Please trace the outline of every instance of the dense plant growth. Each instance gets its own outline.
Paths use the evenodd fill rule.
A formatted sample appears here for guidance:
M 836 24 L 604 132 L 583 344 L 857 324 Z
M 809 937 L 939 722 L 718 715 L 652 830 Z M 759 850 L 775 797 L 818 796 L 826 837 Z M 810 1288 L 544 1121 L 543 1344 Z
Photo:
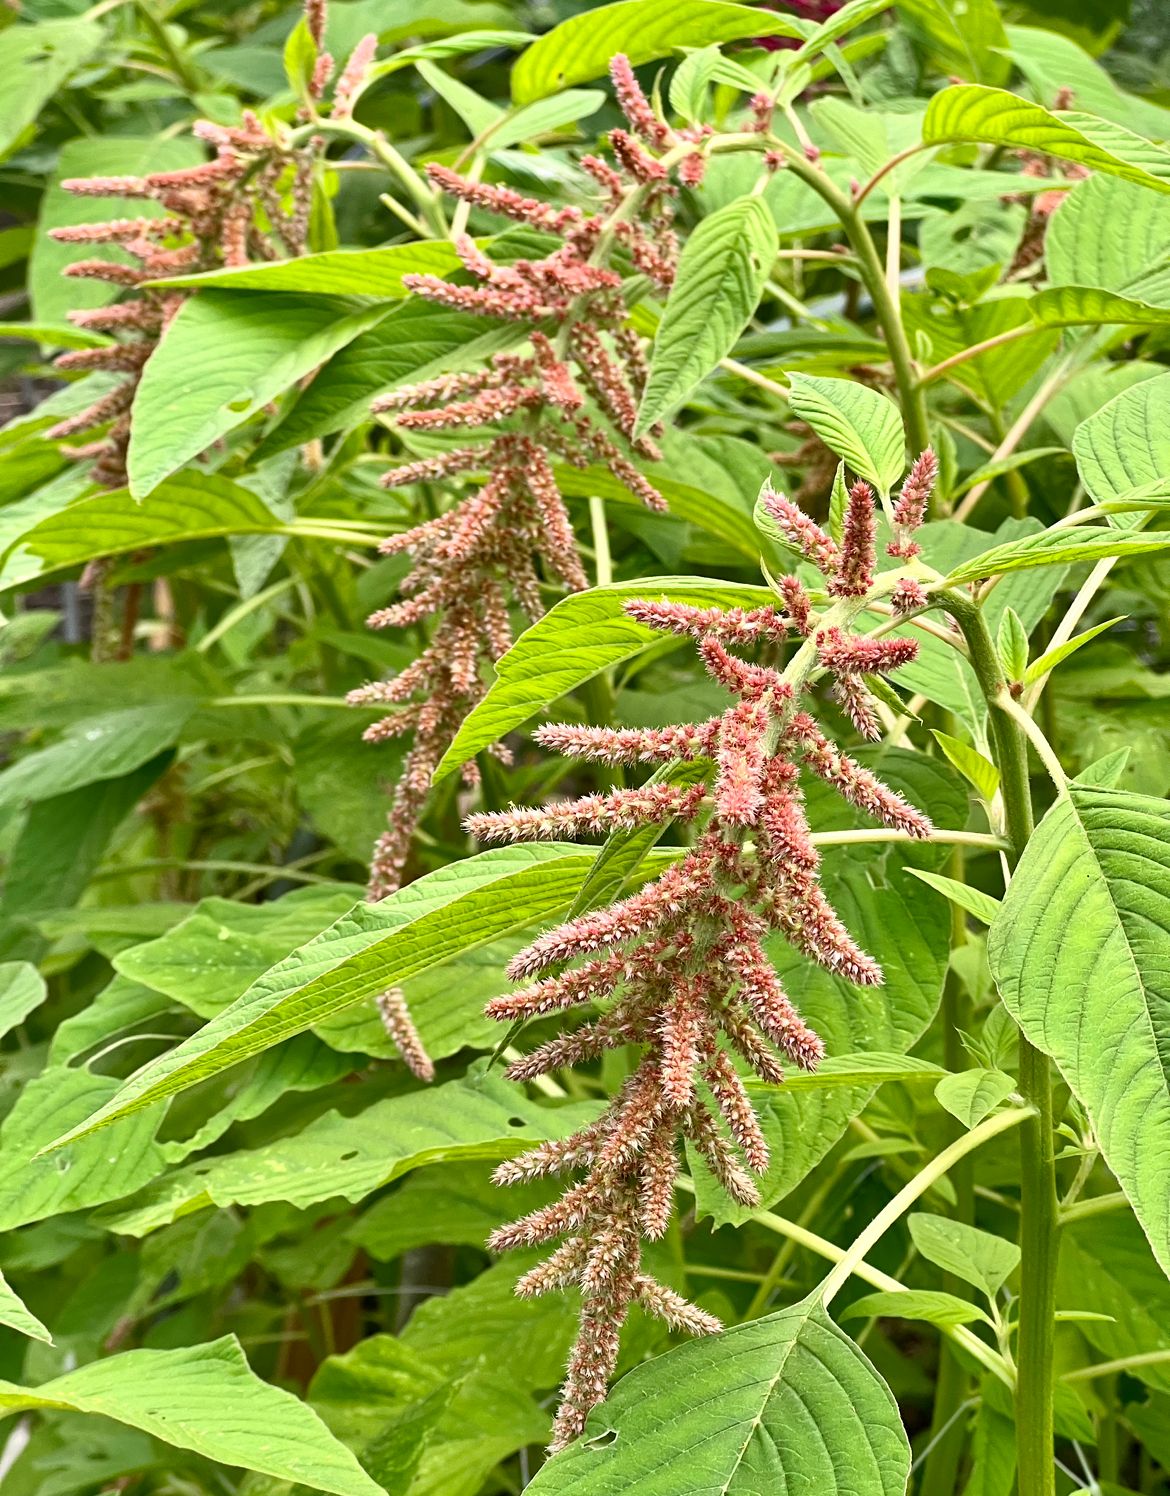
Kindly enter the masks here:
M 1170 111 L 1121 7 L 891 0 L 751 5 L 692 0 L 540 7 L 475 0 L 268 0 L 248 8 L 33 0 L 1 19 L 0 595 L 0 857 L 0 1481 L 17 1496 L 293 1496 L 815 1492 L 819 1496 L 1164 1496 L 1170 1489 L 1170 793 L 1165 724 L 1170 472 Z

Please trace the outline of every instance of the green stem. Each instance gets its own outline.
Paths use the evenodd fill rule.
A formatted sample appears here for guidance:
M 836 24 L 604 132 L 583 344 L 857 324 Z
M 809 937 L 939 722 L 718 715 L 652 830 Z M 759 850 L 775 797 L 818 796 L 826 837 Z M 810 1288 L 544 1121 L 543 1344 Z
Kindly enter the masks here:
M 1020 1310 L 1017 1344 L 1016 1430 L 1020 1496 L 1055 1496 L 1053 1390 L 1056 1272 L 1060 1226 L 1055 1167 L 1052 1086 L 1049 1060 L 1019 1033 L 1019 1089 L 1032 1113 L 1021 1130 Z M 947 592 L 944 599 L 967 639 L 971 662 L 988 705 L 993 751 L 1001 776 L 1006 832 L 1013 849 L 1008 859 L 1015 864 L 1034 831 L 1025 738 L 1018 721 L 1005 709 L 1006 685 L 983 613 L 963 594 Z
M 908 443 L 916 454 L 930 445 L 929 424 L 924 390 L 920 382 L 898 306 L 887 279 L 885 266 L 865 220 L 854 201 L 837 187 L 823 170 L 780 142 L 774 142 L 783 148 L 790 167 L 830 206 L 840 221 L 857 259 L 859 273 L 873 304 L 876 319 L 884 335 L 906 426 Z

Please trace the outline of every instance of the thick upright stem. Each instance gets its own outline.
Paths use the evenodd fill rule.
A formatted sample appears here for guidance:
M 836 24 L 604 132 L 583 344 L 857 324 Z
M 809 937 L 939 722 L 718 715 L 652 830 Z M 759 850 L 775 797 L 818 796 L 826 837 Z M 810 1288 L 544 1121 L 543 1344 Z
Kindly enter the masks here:
M 1021 1128 L 1021 1289 L 1017 1347 L 1016 1430 L 1020 1496 L 1055 1496 L 1053 1391 L 1056 1269 L 1059 1246 L 1059 1216 L 1054 1149 L 1054 1125 L 1050 1063 L 1021 1033 L 1019 1037 L 1019 1089 L 1034 1111 Z M 967 639 L 971 662 L 988 705 L 994 754 L 1001 776 L 1006 832 L 1013 849 L 1008 858 L 1014 863 L 1023 852 L 1033 828 L 1025 739 L 1017 722 L 1000 705 L 1005 684 L 991 636 L 981 611 L 964 595 L 947 594 L 947 605 Z

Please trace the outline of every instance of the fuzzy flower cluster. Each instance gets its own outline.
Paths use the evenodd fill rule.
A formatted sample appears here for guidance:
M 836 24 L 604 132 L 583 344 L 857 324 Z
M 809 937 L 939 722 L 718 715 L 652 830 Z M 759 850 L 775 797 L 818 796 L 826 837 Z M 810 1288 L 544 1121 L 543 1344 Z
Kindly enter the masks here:
M 421 273 L 403 277 L 410 292 L 438 305 L 516 325 L 521 351 L 498 354 L 483 367 L 444 375 L 383 396 L 372 406 L 404 436 L 460 433 L 454 444 L 388 471 L 383 484 L 396 487 L 475 476 L 470 492 L 439 515 L 382 543 L 382 554 L 409 553 L 413 565 L 401 585 L 402 599 L 370 615 L 373 628 L 431 625 L 429 641 L 417 658 L 393 680 L 368 683 L 349 694 L 352 705 L 384 705 L 391 710 L 364 733 L 372 743 L 414 734 L 370 868 L 370 898 L 383 898 L 398 889 L 437 764 L 466 716 L 483 694 L 484 666 L 493 664 L 512 644 L 511 608 L 534 620 L 543 613 L 545 587 L 578 591 L 588 586 L 554 464 L 603 466 L 651 510 L 665 509 L 665 501 L 633 461 L 661 457 L 652 436 L 634 434 L 647 372 L 643 346 L 630 324 L 621 276 L 610 262 L 621 256 L 662 290 L 671 286 L 678 246 L 671 225 L 676 189 L 657 154 L 675 139 L 655 115 L 624 56 L 610 66 L 616 93 L 631 128 L 610 133 L 614 162 L 586 155 L 581 162 L 600 190 L 601 201 L 591 213 L 576 205 L 552 206 L 505 186 L 474 181 L 434 162 L 427 169 L 433 183 L 465 207 L 502 216 L 546 234 L 556 243 L 543 258 L 499 263 L 466 233 L 455 240 L 465 273 L 459 282 Z M 423 1079 L 431 1073 L 400 992 L 381 999 L 383 1016 L 408 1065 Z M 474 785 L 478 769 L 473 761 L 463 766 L 464 781 Z
M 763 944 L 775 932 L 810 960 L 857 985 L 880 983 L 881 969 L 856 943 L 824 893 L 799 782 L 802 769 L 831 785 L 847 802 L 899 833 L 918 839 L 932 830 L 926 817 L 826 737 L 798 699 L 811 680 L 825 673 L 867 737 L 877 732 L 864 681 L 914 659 L 915 640 L 858 635 L 848 626 L 864 607 L 875 574 L 874 501 L 867 484 L 852 488 L 840 546 L 780 493 L 764 496 L 772 518 L 823 574 L 830 602 L 820 613 L 796 577 L 781 579 L 775 605 L 726 610 L 650 600 L 629 603 L 626 612 L 643 625 L 693 639 L 706 670 L 735 700 L 706 722 L 648 730 L 547 724 L 536 735 L 542 745 L 591 762 L 659 765 L 650 782 L 542 807 L 472 815 L 467 829 L 486 842 L 597 835 L 678 821 L 697 827 L 688 850 L 660 876 L 630 896 L 545 932 L 513 959 L 509 975 L 527 985 L 488 1004 L 489 1015 L 503 1021 L 536 1018 L 596 1003 L 595 1015 L 511 1064 L 510 1077 L 524 1081 L 631 1044 L 642 1052 L 632 1074 L 601 1118 L 566 1139 L 544 1143 L 499 1167 L 499 1183 L 584 1171 L 556 1202 L 496 1231 L 489 1244 L 496 1250 L 558 1243 L 548 1258 L 518 1281 L 523 1296 L 576 1284 L 582 1295 L 581 1321 L 554 1427 L 554 1449 L 580 1434 L 589 1410 L 603 1399 L 616 1362 L 621 1325 L 635 1302 L 677 1329 L 701 1335 L 721 1328 L 716 1320 L 646 1274 L 641 1242 L 662 1237 L 670 1219 L 680 1140 L 685 1139 L 730 1196 L 745 1207 L 760 1202 L 754 1177 L 768 1169 L 768 1146 L 743 1079 L 745 1072 L 773 1085 L 783 1079 L 783 1061 L 813 1070 L 824 1050 L 781 983 Z M 798 647 L 785 671 L 747 660 L 741 650 L 793 641 Z
M 466 234 L 456 242 L 466 273 L 462 283 L 422 274 L 403 277 L 412 293 L 437 304 L 516 324 L 523 351 L 498 354 L 482 368 L 446 375 L 385 395 L 373 405 L 403 435 L 459 432 L 458 442 L 392 469 L 382 481 L 392 487 L 475 476 L 475 484 L 454 507 L 383 544 L 382 553 L 409 552 L 414 565 L 402 585 L 404 598 L 370 616 L 371 627 L 405 627 L 433 620 L 429 644 L 409 667 L 392 681 L 373 682 L 351 693 L 354 705 L 384 704 L 392 710 L 365 733 L 375 743 L 413 732 L 413 741 L 374 860 L 371 891 L 378 898 L 397 889 L 434 770 L 463 718 L 482 695 L 482 670 L 510 648 L 513 603 L 531 620 L 544 612 L 546 586 L 575 590 L 588 586 L 554 465 L 603 466 L 648 507 L 662 510 L 664 501 L 633 460 L 660 457 L 652 436 L 635 435 L 638 404 L 647 377 L 643 348 L 632 328 L 614 258 L 621 255 L 663 289 L 671 283 L 678 250 L 671 225 L 675 189 L 655 151 L 668 144 L 666 127 L 657 120 L 624 57 L 612 63 L 616 91 L 631 128 L 612 132 L 613 163 L 588 155 L 582 161 L 603 194 L 596 211 L 549 205 L 507 187 L 469 180 L 436 163 L 427 168 L 433 183 L 462 203 L 540 230 L 557 241 L 545 257 L 499 264 Z M 464 766 L 465 778 L 474 783 L 475 763 Z
M 85 444 L 69 449 L 72 457 L 93 460 L 93 480 L 111 488 L 124 484 L 132 402 L 146 363 L 183 300 L 183 291 L 149 284 L 162 278 L 303 253 L 306 244 L 311 194 L 311 152 L 289 151 L 267 133 L 253 113 L 245 111 L 240 126 L 228 127 L 201 120 L 194 127 L 194 134 L 214 149 L 214 158 L 193 167 L 135 177 L 100 177 L 65 180 L 65 189 L 81 197 L 117 197 L 155 204 L 161 213 L 50 229 L 53 239 L 80 246 L 114 245 L 124 252 L 120 259 L 85 257 L 67 266 L 65 275 L 113 284 L 126 294 L 111 305 L 69 313 L 74 325 L 115 338 L 102 346 L 67 352 L 56 361 L 61 371 L 116 373 L 125 377 L 82 411 L 57 424 L 48 435 L 65 440 L 84 432 L 99 433 Z

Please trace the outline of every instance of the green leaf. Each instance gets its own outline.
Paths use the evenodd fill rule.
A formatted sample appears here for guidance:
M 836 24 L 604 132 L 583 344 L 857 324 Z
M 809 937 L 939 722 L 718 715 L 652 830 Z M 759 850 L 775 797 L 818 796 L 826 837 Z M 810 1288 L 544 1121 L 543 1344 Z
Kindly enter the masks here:
M 496 678 L 487 694 L 465 720 L 435 772 L 436 782 L 542 710 L 596 675 L 662 641 L 662 634 L 635 622 L 622 611 L 625 602 L 642 598 L 682 601 L 702 606 L 753 607 L 773 600 L 767 589 L 739 584 L 714 582 L 699 578 L 648 578 L 641 582 L 613 584 L 566 597 L 526 631 L 496 664 Z
M 504 112 L 500 107 L 489 102 L 460 80 L 448 74 L 428 60 L 420 59 L 416 65 L 420 76 L 449 106 L 459 117 L 473 137 L 481 136 L 502 119 Z
M 736 1326 L 722 1335 L 690 1342 L 637 1367 L 618 1383 L 605 1403 L 591 1413 L 583 1437 L 543 1467 L 527 1489 L 535 1496 L 601 1496 L 605 1493 L 637 1490 L 640 1496 L 680 1496 L 681 1492 L 717 1491 L 730 1496 L 754 1496 L 761 1491 L 814 1491 L 820 1496 L 905 1496 L 911 1456 L 896 1404 L 888 1388 L 857 1346 L 831 1321 L 815 1297 L 764 1318 Z
M 1027 669 L 1029 649 L 1027 632 L 1015 611 L 1010 606 L 1003 611 L 997 635 L 997 653 L 1002 670 L 1010 682 L 1022 682 Z
M 1091 1305 L 1109 1319 L 1085 1321 L 1082 1333 L 1103 1359 L 1112 1360 L 1170 1348 L 1170 1282 L 1152 1254 L 1141 1228 L 1128 1211 L 1116 1211 L 1067 1222 L 1061 1233 L 1058 1285 L 1058 1303 L 1071 1306 Z M 1161 1364 L 1135 1365 L 1131 1374 L 1162 1390 L 1170 1390 L 1170 1361 Z
M 359 250 L 335 250 L 277 262 L 224 268 L 207 272 L 161 279 L 157 284 L 195 289 L 234 290 L 257 290 L 302 295 L 356 296 L 393 301 L 408 295 L 401 278 L 407 273 L 427 273 L 445 277 L 462 264 L 452 245 L 445 241 L 429 241 Z
M 123 554 L 161 545 L 240 534 L 282 534 L 290 530 L 254 492 L 218 474 L 193 471 L 174 476 L 160 485 L 148 499 L 138 503 L 126 488 L 103 492 L 70 505 L 32 526 L 10 548 L 7 559 L 41 563 L 33 575 L 85 563 L 96 554 L 110 555 Z
M 1025 536 L 1008 544 L 987 551 L 955 568 L 945 579 L 945 585 L 955 585 L 1022 570 L 1052 565 L 1090 562 L 1109 557 L 1121 558 L 1157 552 L 1170 546 L 1170 534 L 1124 534 L 1112 529 L 1084 526 L 1049 530 Z
M 1100 505 L 1120 501 L 1165 480 L 1170 471 L 1170 374 L 1163 374 L 1122 391 L 1077 426 L 1073 436 L 1073 451 L 1081 480 L 1092 499 Z
M 1170 154 L 1139 135 L 1101 119 L 1074 112 L 1054 113 L 1008 92 L 978 85 L 958 85 L 936 92 L 928 106 L 923 129 L 924 143 L 937 144 L 968 141 L 1040 152 L 1161 191 L 1170 191 Z
M 918 878 L 989 927 L 1000 909 L 1000 901 L 980 890 L 954 879 L 921 869 L 910 867 L 905 870 Z
M 0 963 L 0 1038 L 20 1025 L 45 999 L 47 990 L 44 980 L 32 963 L 21 961 Z
M 172 1446 L 192 1450 L 216 1462 L 302 1482 L 317 1490 L 341 1496 L 385 1496 L 380 1487 L 364 1473 L 352 1454 L 331 1435 L 312 1410 L 292 1394 L 262 1381 L 251 1369 L 234 1334 L 209 1343 L 170 1350 L 138 1349 L 104 1358 L 30 1389 L 0 1381 L 0 1408 L 12 1413 L 29 1409 L 70 1410 L 106 1417 L 142 1430 Z
M 987 804 L 991 804 L 998 790 L 1000 777 L 996 766 L 974 747 L 940 730 L 931 729 L 932 735 L 939 744 L 947 758 L 972 785 Z
M 1094 174 L 1067 192 L 1049 221 L 1044 240 L 1045 265 L 1050 283 L 1055 286 L 1099 287 L 1110 291 L 1141 295 L 1136 288 L 1151 269 L 1164 260 L 1170 244 L 1161 215 L 1149 211 L 1150 202 L 1143 187 L 1116 177 Z
M 926 1290 L 880 1291 L 865 1295 L 849 1304 L 840 1315 L 841 1320 L 885 1317 L 928 1322 L 939 1326 L 952 1327 L 979 1321 L 990 1323 L 989 1317 L 979 1306 L 942 1291 Z
M 110 1228 L 139 1237 L 194 1211 L 211 1207 L 254 1207 L 277 1200 L 301 1209 L 337 1197 L 354 1203 L 414 1169 L 447 1161 L 500 1160 L 547 1138 L 563 1136 L 597 1116 L 596 1103 L 551 1109 L 528 1100 L 497 1073 L 484 1073 L 482 1061 L 466 1078 L 378 1101 L 353 1116 L 333 1110 L 315 1118 L 294 1135 L 257 1148 L 194 1161 L 159 1179 L 115 1213 L 105 1213 Z
M 99 135 L 68 141 L 61 149 L 56 168 L 42 199 L 29 267 L 29 290 L 35 320 L 49 324 L 64 323 L 68 311 L 104 306 L 120 294 L 117 286 L 97 279 L 65 278 L 64 267 L 81 258 L 94 258 L 133 264 L 131 256 L 115 245 L 62 243 L 50 237 L 51 229 L 133 216 L 158 217 L 164 213 L 162 206 L 147 199 L 131 202 L 125 198 L 80 196 L 61 187 L 63 180 L 99 176 L 140 175 L 189 167 L 205 159 L 200 145 L 190 138 L 120 136 L 114 139 Z
M 643 432 L 678 405 L 731 350 L 753 314 L 770 273 L 778 244 L 776 222 L 762 197 L 752 196 L 735 200 L 701 220 L 685 245 L 671 292 L 655 339 L 647 384 L 639 408 L 637 430 Z M 627 4 L 645 4 L 648 0 L 627 0 Z
M 997 1070 L 971 1069 L 950 1075 L 941 1080 L 935 1090 L 935 1096 L 942 1107 L 969 1129 L 974 1128 L 1016 1090 L 1016 1083 L 1013 1077 Z
M 46 799 L 95 782 L 118 778 L 143 765 L 177 740 L 179 733 L 195 708 L 189 700 L 161 700 L 154 705 L 117 710 L 81 721 L 57 743 L 21 758 L 0 775 L 0 808 Z
M 994 1396 L 998 1385 L 990 1375 L 984 1381 L 971 1441 L 972 1469 L 963 1496 L 1011 1496 L 1015 1489 L 1016 1460 L 1015 1422 L 997 1406 Z
M 1109 789 L 1116 787 L 1128 764 L 1133 750 L 1128 745 L 1103 756 L 1089 764 L 1077 774 L 1075 782 L 1083 785 Z
M 459 367 L 467 367 L 518 342 L 515 325 L 494 326 L 481 316 L 453 311 L 415 297 L 391 308 L 383 321 L 348 344 L 330 359 L 256 449 L 257 460 L 370 418 L 369 403 L 376 394 Z
M 1078 106 L 1101 118 L 1136 129 L 1154 139 L 1170 137 L 1170 112 L 1146 97 L 1120 89 L 1108 70 L 1084 50 L 1088 37 L 1078 46 L 1073 29 L 1067 35 L 1033 26 L 1007 26 L 1013 60 L 1031 86 L 1036 98 L 1054 98 L 1062 88 L 1070 89 Z M 1113 25 L 1108 4 L 1079 12 L 1077 20 L 1095 30 Z M 1041 13 L 1039 7 L 1031 7 L 1033 15 Z
M 944 0 L 896 0 L 896 7 L 912 34 L 925 48 L 941 73 L 970 79 L 978 83 L 1003 84 L 1012 68 L 1007 57 L 1008 38 L 994 0 L 968 0 L 961 9 L 948 4 Z
M 361 904 L 268 971 L 235 1002 L 184 1043 L 146 1066 L 122 1088 L 117 1097 L 81 1125 L 57 1140 L 57 1146 L 175 1094 L 332 1016 L 362 999 L 375 996 L 409 976 L 568 907 L 593 858 L 590 852 L 554 845 L 501 848 L 438 869 L 377 904 Z
M 73 73 L 95 53 L 104 40 L 104 29 L 94 21 L 78 16 L 67 19 L 46 21 L 33 25 L 14 24 L 5 28 L 0 63 L 0 159 L 4 158 L 17 146 L 42 109 Z
M 1065 284 L 1032 294 L 1028 302 L 1028 310 L 1036 322 L 1046 326 L 1108 325 L 1161 326 L 1170 325 L 1170 307 L 1152 305 L 1139 299 L 1099 288 Z
M 911 1236 L 918 1253 L 932 1263 L 984 1292 L 989 1298 L 993 1298 L 1020 1263 L 1020 1249 L 1016 1244 L 987 1232 L 947 1217 L 916 1212 L 906 1219 Z
M 517 104 L 527 103 L 581 82 L 604 76 L 615 53 L 624 53 L 635 66 L 667 55 L 684 46 L 704 46 L 747 37 L 770 35 L 800 37 L 803 33 L 787 18 L 720 0 L 621 0 L 572 16 L 545 34 L 524 51 L 512 69 L 512 96 Z
M 1031 1043 L 1052 1057 L 1088 1112 L 1105 1159 L 1126 1192 L 1164 1270 L 1170 1270 L 1170 1154 L 1148 1142 L 1170 1123 L 1170 1044 L 1168 1038 L 1170 951 L 1170 803 L 1149 796 L 1072 785 L 1047 813 L 1025 851 L 989 935 L 988 954 L 1003 1000 Z
M 0 1272 L 0 1324 L 15 1330 L 19 1333 L 33 1339 L 52 1345 L 52 1336 L 43 1324 L 31 1313 Z
M 207 292 L 185 301 L 146 366 L 134 400 L 128 464 L 131 491 L 136 498 L 145 498 L 167 477 L 259 411 L 296 382 L 386 315 L 386 305 L 355 306 L 326 297 L 302 298 L 275 292 L 243 297 L 226 292 Z
M 887 495 L 903 473 L 905 462 L 905 435 L 900 414 L 894 403 L 882 394 L 854 381 L 792 373 L 790 403 L 793 414 L 806 422 L 836 456 L 842 459 L 853 472 L 872 483 L 882 495 Z
M 1040 679 L 1079 649 L 1105 631 L 1124 620 L 1124 615 L 1119 615 L 1081 632 L 1061 645 L 1047 651 L 1029 666 L 1023 677 L 1024 685 L 1030 685 Z

